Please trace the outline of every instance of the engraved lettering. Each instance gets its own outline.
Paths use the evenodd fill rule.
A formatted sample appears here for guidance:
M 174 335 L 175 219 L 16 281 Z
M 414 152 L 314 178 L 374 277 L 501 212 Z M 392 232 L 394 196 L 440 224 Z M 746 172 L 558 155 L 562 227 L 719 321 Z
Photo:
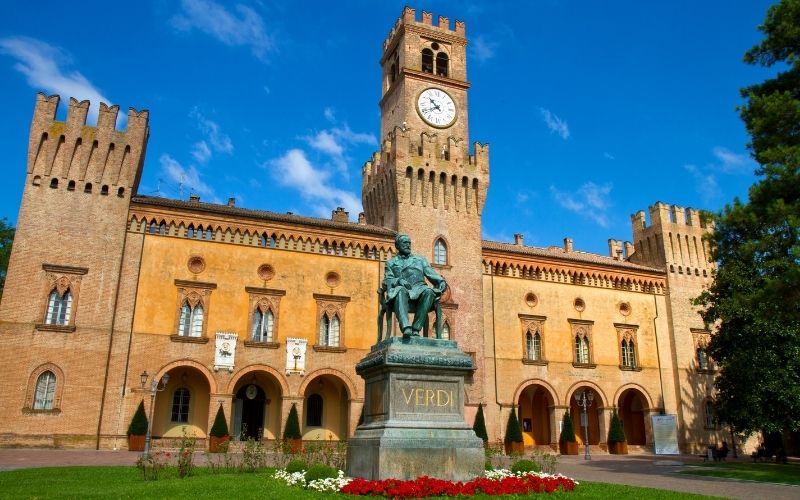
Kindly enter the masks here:
M 435 397 L 435 391 L 430 389 L 426 389 L 426 395 L 425 406 L 427 407 L 430 403 L 432 407 Z
M 403 388 L 401 390 L 405 399 L 406 405 L 409 405 L 411 400 L 414 394 L 414 390 L 412 388 L 409 394 L 406 394 L 406 390 L 407 389 Z
M 440 389 L 436 391 L 437 395 L 437 406 L 440 407 L 446 406 L 450 406 L 451 400 L 447 391 Z
M 416 396 L 415 400 L 415 404 L 416 406 L 420 406 L 424 405 L 420 402 L 422 396 L 422 400 L 424 401 L 424 397 L 423 392 L 424 394 L 424 389 L 418 387 L 415 391 Z

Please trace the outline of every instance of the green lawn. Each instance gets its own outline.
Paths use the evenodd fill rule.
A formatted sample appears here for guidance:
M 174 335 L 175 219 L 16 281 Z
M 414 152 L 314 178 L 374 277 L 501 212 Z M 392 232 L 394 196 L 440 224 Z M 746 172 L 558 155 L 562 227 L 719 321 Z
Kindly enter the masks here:
M 212 474 L 206 469 L 197 469 L 194 475 L 185 479 L 177 478 L 174 469 L 167 471 L 159 480 L 145 482 L 137 469 L 130 467 L 68 467 L 58 468 L 24 469 L 13 471 L 0 472 L 0 498 L 26 499 L 43 498 L 51 499 L 56 498 L 84 499 L 91 498 L 162 498 L 166 499 L 181 498 L 201 499 L 238 498 L 283 499 L 300 500 L 304 499 L 359 498 L 332 494 L 322 494 L 288 486 L 271 478 L 269 473 Z M 569 498 L 659 499 L 694 499 L 707 497 L 653 489 L 598 483 L 581 483 L 574 492 L 554 494 L 546 497 Z M 493 498 L 482 496 L 474 498 Z M 515 496 L 506 498 L 521 498 Z
M 686 474 L 748 480 L 764 482 L 800 485 L 800 464 L 795 463 L 785 464 L 763 463 L 744 463 L 725 462 L 721 463 L 715 463 L 703 464 L 691 469 L 682 472 Z

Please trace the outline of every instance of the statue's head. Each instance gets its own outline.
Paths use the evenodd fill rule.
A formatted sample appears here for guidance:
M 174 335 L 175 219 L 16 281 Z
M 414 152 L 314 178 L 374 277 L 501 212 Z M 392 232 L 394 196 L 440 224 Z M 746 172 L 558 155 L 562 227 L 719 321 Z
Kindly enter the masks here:
M 398 251 L 402 255 L 409 255 L 411 252 L 411 238 L 406 234 L 398 234 L 395 238 L 395 246 Z

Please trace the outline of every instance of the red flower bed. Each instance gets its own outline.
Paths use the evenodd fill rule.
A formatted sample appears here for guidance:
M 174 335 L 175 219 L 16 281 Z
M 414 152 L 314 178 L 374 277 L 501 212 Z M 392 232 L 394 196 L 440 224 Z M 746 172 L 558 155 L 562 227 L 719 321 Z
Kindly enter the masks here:
M 523 494 L 530 493 L 551 493 L 561 489 L 565 491 L 573 491 L 576 483 L 570 478 L 562 476 L 539 476 L 531 474 L 520 477 L 509 477 L 498 479 L 477 478 L 467 482 L 454 482 L 422 476 L 414 480 L 398 480 L 394 479 L 373 481 L 357 478 L 352 480 L 340 490 L 341 494 L 382 496 L 394 499 L 411 498 L 421 498 L 437 496 L 472 496 L 479 493 L 490 495 Z

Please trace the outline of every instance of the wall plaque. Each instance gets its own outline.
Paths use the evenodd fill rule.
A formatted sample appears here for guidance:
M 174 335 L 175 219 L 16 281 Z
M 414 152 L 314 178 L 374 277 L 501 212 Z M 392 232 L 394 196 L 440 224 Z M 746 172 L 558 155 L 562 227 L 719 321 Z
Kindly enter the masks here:
M 215 349 L 215 355 L 214 370 L 225 369 L 232 372 L 234 368 L 236 347 L 238 336 L 236 333 L 222 332 L 216 332 Z

